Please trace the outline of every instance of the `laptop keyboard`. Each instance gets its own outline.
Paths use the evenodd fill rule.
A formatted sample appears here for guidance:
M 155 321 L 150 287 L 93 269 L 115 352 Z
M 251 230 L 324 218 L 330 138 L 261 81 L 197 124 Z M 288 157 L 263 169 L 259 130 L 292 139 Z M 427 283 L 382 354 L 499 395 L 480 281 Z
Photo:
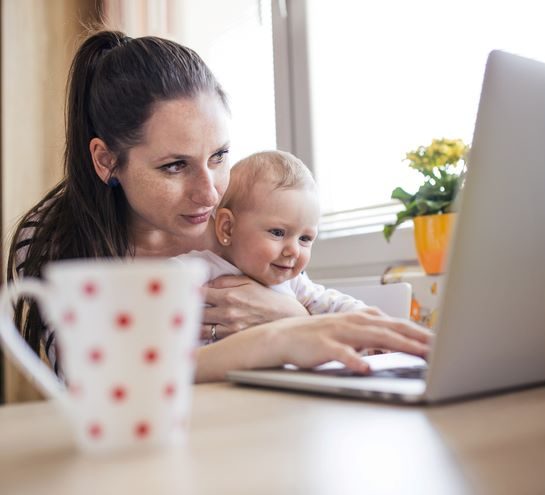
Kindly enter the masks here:
M 377 370 L 368 375 L 364 375 L 354 372 L 347 368 L 343 368 L 314 370 L 313 373 L 316 373 L 324 375 L 336 376 L 357 377 L 367 376 L 385 378 L 409 378 L 414 379 L 425 378 L 426 366 L 412 366 L 408 367 L 402 367 Z

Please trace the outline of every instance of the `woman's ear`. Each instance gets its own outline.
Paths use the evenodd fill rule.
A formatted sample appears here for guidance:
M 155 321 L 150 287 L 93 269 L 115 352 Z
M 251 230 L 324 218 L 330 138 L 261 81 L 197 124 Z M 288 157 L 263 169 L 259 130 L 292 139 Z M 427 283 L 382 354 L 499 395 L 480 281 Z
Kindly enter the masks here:
M 105 143 L 102 139 L 95 137 L 90 142 L 89 147 L 95 171 L 101 180 L 108 185 L 116 162 L 116 156 L 110 151 Z
M 234 225 L 235 219 L 233 214 L 231 210 L 227 208 L 222 208 L 217 210 L 215 218 L 215 230 L 216 236 L 219 242 L 223 246 L 229 246 L 231 243 L 232 233 Z

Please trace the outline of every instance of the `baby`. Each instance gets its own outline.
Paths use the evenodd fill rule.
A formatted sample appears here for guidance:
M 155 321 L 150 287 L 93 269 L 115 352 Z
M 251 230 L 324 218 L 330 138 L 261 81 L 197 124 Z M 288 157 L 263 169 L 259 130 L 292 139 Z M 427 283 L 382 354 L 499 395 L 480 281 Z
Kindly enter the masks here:
M 179 256 L 180 260 L 195 258 L 204 260 L 209 267 L 211 280 L 223 275 L 237 275 L 244 274 L 276 291 L 294 296 L 312 314 L 355 311 L 367 308 L 366 304 L 340 292 L 312 282 L 304 271 L 310 260 L 312 245 L 317 235 L 320 212 L 316 185 L 308 168 L 298 159 L 289 153 L 280 151 L 267 151 L 254 154 L 240 161 L 232 167 L 229 186 L 218 207 L 215 218 L 215 230 L 218 243 L 213 251 L 195 251 Z

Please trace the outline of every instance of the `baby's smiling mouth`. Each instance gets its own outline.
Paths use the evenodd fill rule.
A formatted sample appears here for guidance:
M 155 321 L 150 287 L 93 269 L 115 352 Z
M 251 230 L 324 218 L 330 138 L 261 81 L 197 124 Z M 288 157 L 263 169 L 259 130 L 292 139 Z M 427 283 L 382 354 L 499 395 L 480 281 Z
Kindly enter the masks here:
M 288 266 L 278 265 L 273 263 L 272 266 L 278 269 L 286 271 L 291 270 L 295 267 L 291 266 Z

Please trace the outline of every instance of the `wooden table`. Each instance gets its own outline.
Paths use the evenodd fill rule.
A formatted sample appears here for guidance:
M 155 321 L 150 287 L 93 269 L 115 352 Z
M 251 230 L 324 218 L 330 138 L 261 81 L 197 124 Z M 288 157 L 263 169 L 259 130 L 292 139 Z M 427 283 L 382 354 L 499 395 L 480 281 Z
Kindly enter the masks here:
M 482 399 L 435 407 L 393 406 L 353 400 L 238 387 L 226 383 L 195 386 L 193 414 L 190 437 L 185 447 L 106 458 L 87 457 L 77 453 L 71 443 L 68 426 L 54 404 L 46 402 L 0 407 L 0 494 L 5 495 L 30 494 L 227 494 L 419 494 L 545 494 L 545 387 Z

